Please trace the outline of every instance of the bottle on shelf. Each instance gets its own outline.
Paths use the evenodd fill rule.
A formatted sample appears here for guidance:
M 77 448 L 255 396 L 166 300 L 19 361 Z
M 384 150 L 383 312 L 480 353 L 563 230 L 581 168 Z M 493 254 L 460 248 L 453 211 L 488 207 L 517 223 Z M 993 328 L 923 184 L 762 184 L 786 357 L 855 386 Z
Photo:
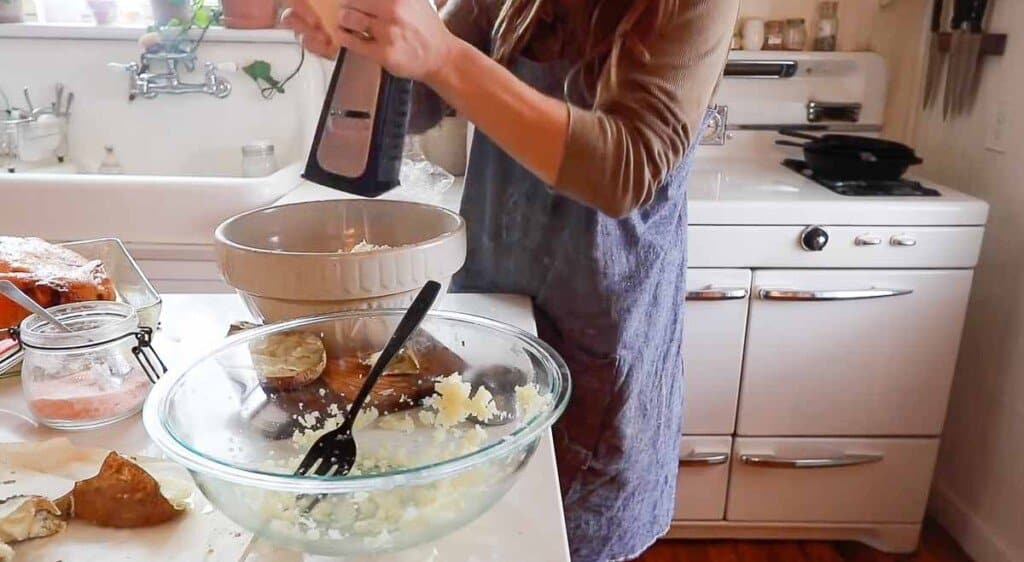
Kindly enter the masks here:
M 814 47 L 816 51 L 835 51 L 837 47 L 838 21 L 838 2 L 833 0 L 819 2 L 819 16 L 815 38 Z
M 101 174 L 123 174 L 124 172 L 112 145 L 106 145 L 104 148 L 105 154 L 103 159 L 98 168 L 97 172 Z

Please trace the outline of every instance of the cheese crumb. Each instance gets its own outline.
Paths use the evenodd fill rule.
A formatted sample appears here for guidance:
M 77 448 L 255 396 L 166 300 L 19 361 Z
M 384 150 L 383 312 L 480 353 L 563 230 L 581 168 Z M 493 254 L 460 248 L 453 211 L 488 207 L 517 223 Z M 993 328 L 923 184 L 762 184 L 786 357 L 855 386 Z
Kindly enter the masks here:
M 517 409 L 520 419 L 525 421 L 548 408 L 550 401 L 550 396 L 540 394 L 539 387 L 535 384 L 530 384 L 516 387 L 515 392 Z
M 467 420 L 471 415 L 482 421 L 486 421 L 497 412 L 491 393 L 482 387 L 478 388 L 475 394 L 471 398 L 472 386 L 467 382 L 463 381 L 458 372 L 436 381 L 435 388 L 436 396 L 431 397 L 428 402 L 428 406 L 436 410 L 434 425 L 444 428 L 448 428 Z
M 415 424 L 412 418 L 407 414 L 400 415 L 391 415 L 380 418 L 376 426 L 386 430 L 399 431 L 406 433 L 412 433 L 415 429 Z

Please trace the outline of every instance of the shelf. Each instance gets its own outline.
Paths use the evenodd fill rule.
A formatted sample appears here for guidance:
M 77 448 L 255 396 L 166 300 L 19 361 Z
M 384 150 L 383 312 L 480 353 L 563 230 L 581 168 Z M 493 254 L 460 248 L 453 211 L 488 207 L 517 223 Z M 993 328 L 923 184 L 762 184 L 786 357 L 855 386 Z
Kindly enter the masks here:
M 1008 39 L 1007 34 L 983 34 L 980 54 L 985 55 L 1000 56 L 1005 53 Z M 952 40 L 952 34 L 949 32 L 943 32 L 939 34 L 939 51 L 944 53 L 949 52 Z

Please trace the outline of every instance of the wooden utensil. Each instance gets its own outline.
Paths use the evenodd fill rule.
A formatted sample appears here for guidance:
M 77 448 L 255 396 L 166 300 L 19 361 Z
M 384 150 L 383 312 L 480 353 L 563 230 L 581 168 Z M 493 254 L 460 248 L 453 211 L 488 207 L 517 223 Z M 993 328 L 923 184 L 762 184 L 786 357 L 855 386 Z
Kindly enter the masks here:
M 923 108 L 928 109 L 936 97 L 941 69 L 945 61 L 945 56 L 939 48 L 939 34 L 943 17 L 944 0 L 934 0 L 929 48 L 928 60 L 924 90 Z
M 964 71 L 966 50 L 965 37 L 968 32 L 968 19 L 971 0 L 955 0 L 951 25 L 951 37 L 949 57 L 943 100 L 943 119 L 947 121 L 957 104 L 957 95 Z

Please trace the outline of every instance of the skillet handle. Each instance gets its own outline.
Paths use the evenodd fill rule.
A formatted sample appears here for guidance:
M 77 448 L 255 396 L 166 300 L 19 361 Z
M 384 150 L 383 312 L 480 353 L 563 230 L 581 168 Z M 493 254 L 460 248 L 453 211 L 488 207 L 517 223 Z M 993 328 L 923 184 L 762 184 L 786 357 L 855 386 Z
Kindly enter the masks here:
M 784 140 L 776 140 L 775 143 L 776 145 L 802 148 L 806 147 L 803 144 L 792 141 Z
M 814 141 L 818 141 L 822 139 L 821 138 L 810 134 L 790 129 L 781 129 L 777 132 L 782 135 Z

